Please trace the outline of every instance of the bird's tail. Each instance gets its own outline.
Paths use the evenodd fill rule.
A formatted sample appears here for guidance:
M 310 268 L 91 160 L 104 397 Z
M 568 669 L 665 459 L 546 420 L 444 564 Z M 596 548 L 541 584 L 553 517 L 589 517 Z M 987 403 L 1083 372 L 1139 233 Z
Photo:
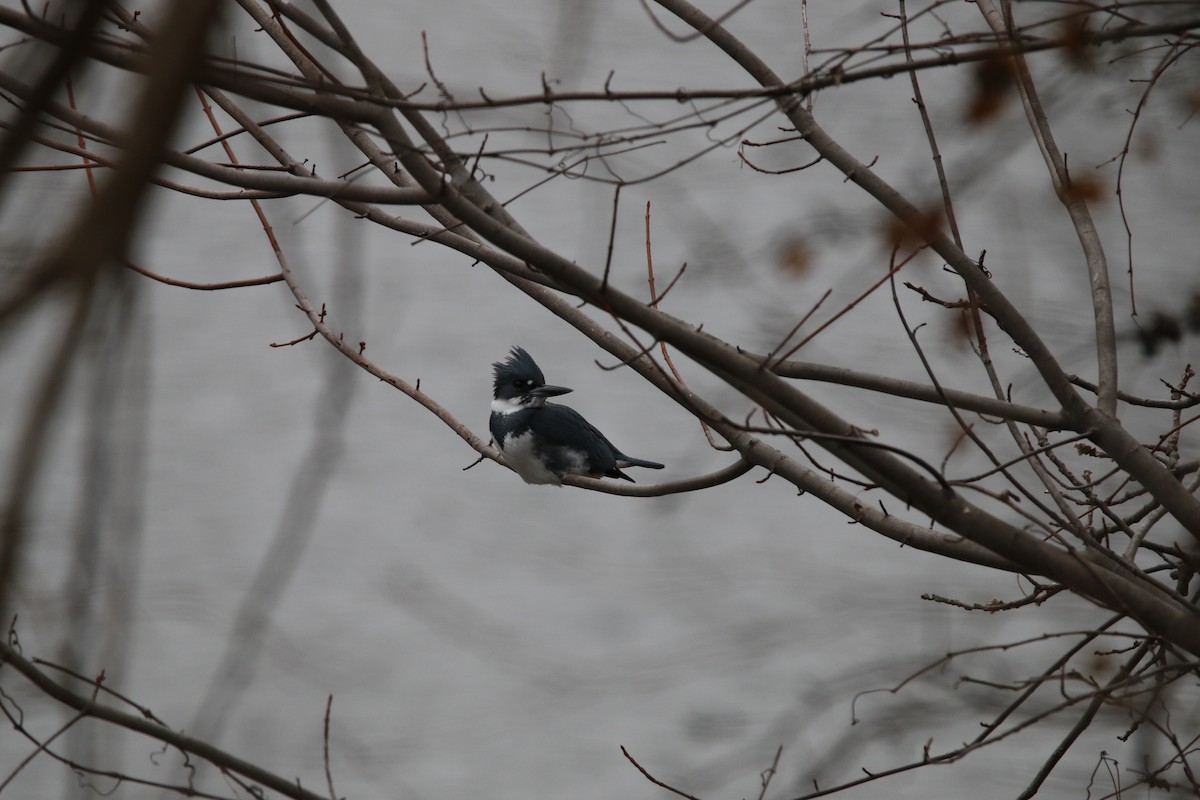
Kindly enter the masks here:
M 661 469 L 666 468 L 664 464 L 659 463 L 627 456 L 621 455 L 617 460 L 618 467 L 623 468 L 633 466 L 655 469 Z

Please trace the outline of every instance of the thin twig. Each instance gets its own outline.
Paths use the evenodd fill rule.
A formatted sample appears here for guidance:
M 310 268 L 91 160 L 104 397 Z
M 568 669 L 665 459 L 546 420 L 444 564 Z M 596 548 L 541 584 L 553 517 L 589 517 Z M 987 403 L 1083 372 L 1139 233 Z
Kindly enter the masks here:
M 330 763 L 330 753 L 329 742 L 331 715 L 331 710 L 333 698 L 332 694 L 328 695 L 323 724 L 323 758 L 324 768 L 330 800 L 338 800 L 337 794 L 334 788 Z
M 624 746 L 620 746 L 620 750 L 627 760 L 637 768 L 640 773 L 652 783 L 677 795 L 688 800 L 698 800 L 700 799 L 679 789 L 661 781 L 650 774 L 645 768 L 641 766 L 627 750 Z

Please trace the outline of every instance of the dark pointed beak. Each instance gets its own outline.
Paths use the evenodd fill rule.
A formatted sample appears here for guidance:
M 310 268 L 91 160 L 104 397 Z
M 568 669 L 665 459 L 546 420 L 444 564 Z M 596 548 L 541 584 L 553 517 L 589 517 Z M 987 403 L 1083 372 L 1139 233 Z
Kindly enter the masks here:
M 538 397 L 551 397 L 565 394 L 573 391 L 572 389 L 565 387 L 550 385 L 546 385 L 537 388 L 530 392 L 531 395 Z

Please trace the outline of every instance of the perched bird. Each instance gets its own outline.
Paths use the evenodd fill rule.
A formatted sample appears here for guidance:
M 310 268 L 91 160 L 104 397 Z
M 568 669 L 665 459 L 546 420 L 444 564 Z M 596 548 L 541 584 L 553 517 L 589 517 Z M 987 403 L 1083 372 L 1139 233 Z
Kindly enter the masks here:
M 567 393 L 572 389 L 546 384 L 542 371 L 522 347 L 514 347 L 506 361 L 494 363 L 494 398 L 491 404 L 490 429 L 495 441 L 508 463 L 527 483 L 561 485 L 564 477 L 570 475 L 619 478 L 633 482 L 621 469 L 632 465 L 662 470 L 663 464 L 631 457 L 622 453 L 598 430 L 569 406 L 546 402 L 546 398 Z

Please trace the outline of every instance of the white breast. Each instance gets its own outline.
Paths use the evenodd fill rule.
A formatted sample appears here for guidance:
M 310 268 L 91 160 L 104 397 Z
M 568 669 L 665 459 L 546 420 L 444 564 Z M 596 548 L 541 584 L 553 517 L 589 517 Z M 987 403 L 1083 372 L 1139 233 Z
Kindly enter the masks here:
M 538 457 L 533 446 L 533 437 L 530 432 L 520 435 L 508 435 L 500 448 L 510 466 L 528 483 L 561 486 L 562 482 L 558 476 L 546 468 Z M 503 401 L 493 401 L 493 410 L 497 402 Z

